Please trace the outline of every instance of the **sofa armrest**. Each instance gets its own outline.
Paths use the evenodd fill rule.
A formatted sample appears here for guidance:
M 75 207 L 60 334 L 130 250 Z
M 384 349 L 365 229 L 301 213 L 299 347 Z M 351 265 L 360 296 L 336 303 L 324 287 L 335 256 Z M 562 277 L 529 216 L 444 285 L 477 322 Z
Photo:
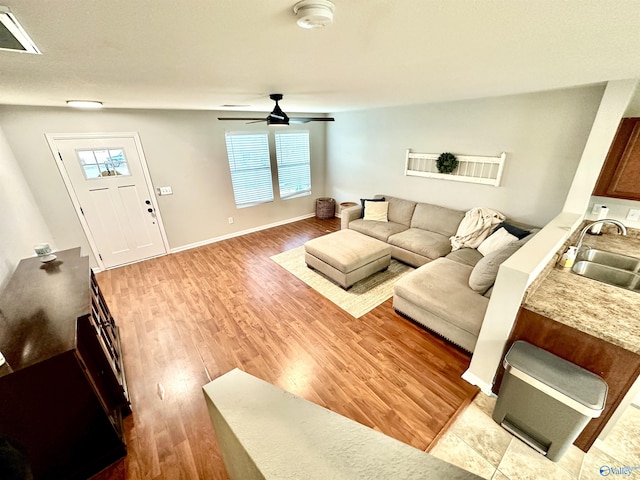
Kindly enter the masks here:
M 362 211 L 362 206 L 356 205 L 357 206 L 350 207 L 342 210 L 341 215 L 341 229 L 348 229 L 350 222 L 357 219 L 361 217 Z

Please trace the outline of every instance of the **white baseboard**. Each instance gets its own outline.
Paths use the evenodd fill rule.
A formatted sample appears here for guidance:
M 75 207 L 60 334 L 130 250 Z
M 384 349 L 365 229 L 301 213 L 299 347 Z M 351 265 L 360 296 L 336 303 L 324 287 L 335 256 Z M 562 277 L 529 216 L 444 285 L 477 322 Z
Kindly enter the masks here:
M 157 255 L 150 257 L 121 264 L 111 267 L 102 269 L 102 268 L 98 266 L 94 267 L 91 267 L 91 271 L 92 270 L 94 274 L 100 273 L 100 272 L 129 265 L 161 257 L 167 255 L 165 254 L 159 254 L 161 255 Z M 167 252 L 170 253 L 172 252 Z
M 169 249 L 168 254 L 172 254 L 191 249 L 232 238 L 259 231 L 309 218 L 314 217 L 316 213 L 310 213 L 298 217 L 292 218 L 269 224 L 241 231 L 236 232 L 218 237 L 213 238 Z M 95 275 L 103 270 L 99 267 L 91 267 Z M 124 264 L 112 268 L 116 268 L 127 264 Z M 141 261 L 148 260 L 151 258 L 140 260 Z M 133 264 L 138 262 L 129 262 Z
M 480 388 L 483 393 L 489 396 L 495 396 L 492 391 L 492 384 L 487 383 L 483 381 L 469 370 L 467 370 L 463 373 L 462 378 L 467 382 Z
M 315 213 L 305 214 L 305 215 L 257 227 L 213 238 L 173 248 L 168 251 L 172 254 L 210 244 L 251 233 L 291 223 L 308 218 L 314 217 Z

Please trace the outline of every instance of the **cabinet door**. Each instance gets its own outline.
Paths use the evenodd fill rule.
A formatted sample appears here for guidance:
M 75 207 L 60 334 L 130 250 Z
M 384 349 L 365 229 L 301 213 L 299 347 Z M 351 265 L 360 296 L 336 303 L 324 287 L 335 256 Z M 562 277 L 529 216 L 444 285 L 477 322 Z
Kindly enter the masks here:
M 91 310 L 90 321 L 95 330 L 96 334 L 108 360 L 128 402 L 128 393 L 122 355 L 122 349 L 119 335 L 119 331 L 100 290 L 96 279 L 92 271 L 91 276 Z
M 41 480 L 85 480 L 127 454 L 124 443 L 104 410 L 73 352 L 67 352 L 0 378 L 0 435 L 26 448 L 34 478 Z M 7 479 L 0 472 L 0 478 Z
M 77 328 L 78 340 L 78 352 L 83 363 L 100 399 L 109 415 L 114 415 L 123 408 L 128 410 L 129 402 L 125 391 L 119 381 L 114 359 L 110 356 L 110 352 L 102 339 L 91 314 L 78 318 Z M 115 415 L 112 419 L 117 430 L 121 429 Z
M 624 118 L 620 125 L 607 157 L 594 191 L 594 195 L 635 200 L 640 200 L 640 118 Z

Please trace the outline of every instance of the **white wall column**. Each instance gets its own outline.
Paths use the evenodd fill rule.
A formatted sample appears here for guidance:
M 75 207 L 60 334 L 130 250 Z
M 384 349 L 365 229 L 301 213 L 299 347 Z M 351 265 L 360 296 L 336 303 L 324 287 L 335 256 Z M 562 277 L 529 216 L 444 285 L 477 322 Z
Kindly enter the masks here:
M 620 122 L 634 94 L 638 80 L 629 80 L 613 81 L 608 83 L 586 144 L 578 167 L 564 205 L 563 211 L 567 211 L 584 214 L 588 208 L 591 195 Z

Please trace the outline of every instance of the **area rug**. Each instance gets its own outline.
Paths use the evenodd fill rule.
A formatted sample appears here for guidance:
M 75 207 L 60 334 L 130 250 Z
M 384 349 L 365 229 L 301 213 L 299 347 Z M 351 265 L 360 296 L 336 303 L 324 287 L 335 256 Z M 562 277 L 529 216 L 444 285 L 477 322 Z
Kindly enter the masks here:
M 303 246 L 269 257 L 274 261 L 341 308 L 356 318 L 360 317 L 391 297 L 393 293 L 393 284 L 400 278 L 414 269 L 412 267 L 392 259 L 389 268 L 385 271 L 377 273 L 354 284 L 349 290 L 345 290 L 321 274 L 307 267 L 304 259 L 305 253 Z

